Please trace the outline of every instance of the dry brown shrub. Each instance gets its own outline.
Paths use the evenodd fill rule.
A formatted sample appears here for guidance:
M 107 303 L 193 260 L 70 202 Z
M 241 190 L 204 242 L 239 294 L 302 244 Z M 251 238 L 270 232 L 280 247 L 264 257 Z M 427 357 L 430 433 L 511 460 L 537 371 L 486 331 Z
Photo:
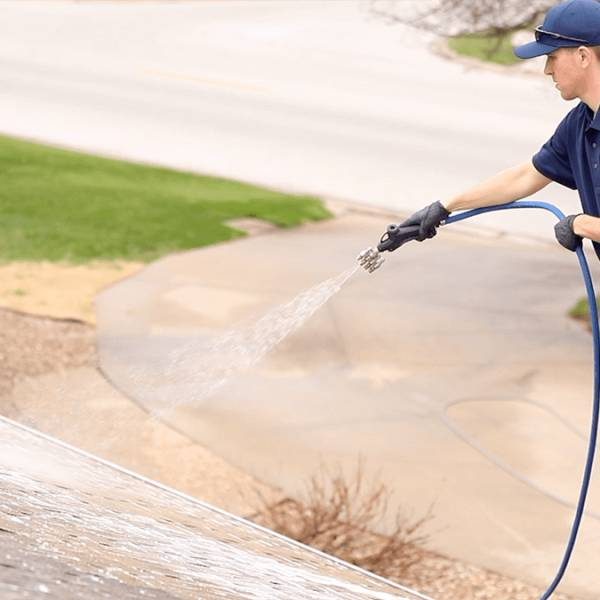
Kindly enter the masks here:
M 387 515 L 391 493 L 384 483 L 376 482 L 367 486 L 360 466 L 349 482 L 340 469 L 334 473 L 324 469 L 309 479 L 301 499 L 286 498 L 273 502 L 266 499 L 260 494 L 256 511 L 251 517 L 255 522 L 281 534 L 384 577 L 403 577 L 411 568 L 419 563 L 426 552 L 424 548 L 429 536 L 423 532 L 424 526 L 432 517 L 431 507 L 422 518 L 414 520 L 406 519 L 400 511 L 395 512 L 395 527 L 387 536 L 375 532 Z

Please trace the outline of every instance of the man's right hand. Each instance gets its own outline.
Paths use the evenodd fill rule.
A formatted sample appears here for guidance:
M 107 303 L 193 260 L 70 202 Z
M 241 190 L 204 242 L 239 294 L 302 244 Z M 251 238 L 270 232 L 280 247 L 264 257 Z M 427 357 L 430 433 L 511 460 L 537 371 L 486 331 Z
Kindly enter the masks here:
M 423 241 L 431 238 L 435 236 L 440 225 L 451 213 L 443 206 L 441 202 L 437 201 L 415 213 L 403 222 L 399 224 L 400 228 L 419 226 L 419 232 L 417 237 L 417 241 Z

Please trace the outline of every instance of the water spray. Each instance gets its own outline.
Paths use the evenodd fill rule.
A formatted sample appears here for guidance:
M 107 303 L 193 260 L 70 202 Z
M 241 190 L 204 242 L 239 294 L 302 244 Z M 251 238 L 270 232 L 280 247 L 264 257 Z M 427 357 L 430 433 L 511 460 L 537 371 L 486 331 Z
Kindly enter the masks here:
M 594 373 L 593 407 L 587 454 L 579 497 L 571 530 L 561 564 L 554 579 L 539 600 L 548 600 L 554 592 L 564 576 L 572 554 L 583 516 L 591 478 L 598 434 L 600 411 L 600 332 L 596 299 L 589 267 L 581 244 L 576 251 L 585 285 L 590 311 L 593 337 Z M 361 266 L 371 273 L 380 267 L 384 261 L 380 253 L 395 250 L 407 242 L 418 238 L 419 227 L 412 226 L 390 225 L 382 237 L 376 249 L 371 246 L 359 254 L 358 261 Z M 533 201 L 520 201 L 511 203 L 470 210 L 446 218 L 442 225 L 454 223 L 488 212 L 512 209 L 534 208 L 546 210 L 553 213 L 560 221 L 565 216 L 558 208 L 549 203 Z
M 298 330 L 349 281 L 360 267 L 354 263 L 350 268 L 303 291 L 287 302 L 273 306 L 261 318 L 251 318 L 223 331 L 218 331 L 210 335 L 171 339 L 167 351 L 163 345 L 155 351 L 150 350 L 142 359 L 134 363 L 127 359 L 127 347 L 111 366 L 111 374 L 116 374 L 119 387 L 147 407 L 154 418 L 166 418 L 178 407 L 200 406 L 236 377 L 256 366 L 283 341 Z

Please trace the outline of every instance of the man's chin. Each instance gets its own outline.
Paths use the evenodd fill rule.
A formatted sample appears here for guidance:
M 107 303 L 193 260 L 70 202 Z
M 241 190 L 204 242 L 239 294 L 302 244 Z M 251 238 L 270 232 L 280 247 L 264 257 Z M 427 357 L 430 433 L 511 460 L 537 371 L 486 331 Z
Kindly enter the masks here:
M 560 84 L 553 80 L 554 87 L 559 93 L 562 99 L 566 101 L 570 101 L 575 99 L 579 97 L 573 90 L 566 90 L 562 88 Z
M 575 99 L 577 96 L 573 94 L 563 90 L 559 90 L 562 99 L 566 101 L 570 101 Z

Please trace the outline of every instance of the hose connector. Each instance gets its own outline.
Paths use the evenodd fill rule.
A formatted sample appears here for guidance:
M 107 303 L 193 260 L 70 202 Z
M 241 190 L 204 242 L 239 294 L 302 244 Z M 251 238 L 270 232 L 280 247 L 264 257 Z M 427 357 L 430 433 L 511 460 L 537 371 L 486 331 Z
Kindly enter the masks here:
M 420 230 L 420 226 L 402 226 L 394 224 L 390 224 L 382 237 L 377 247 L 378 252 L 391 251 L 395 250 L 404 244 L 409 241 L 418 239 Z

